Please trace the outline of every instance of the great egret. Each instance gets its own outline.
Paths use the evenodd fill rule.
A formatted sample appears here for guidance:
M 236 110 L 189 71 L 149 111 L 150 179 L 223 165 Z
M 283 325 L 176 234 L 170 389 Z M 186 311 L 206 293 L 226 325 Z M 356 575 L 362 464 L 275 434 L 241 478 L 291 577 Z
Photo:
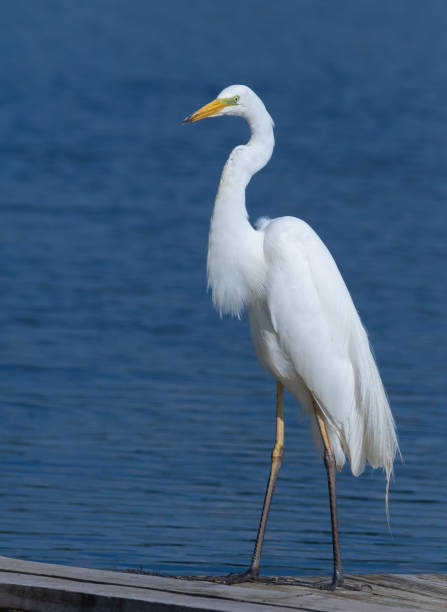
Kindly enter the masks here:
M 271 157 L 274 146 L 273 121 L 260 98 L 248 86 L 234 85 L 224 89 L 216 99 L 187 117 L 185 123 L 209 117 L 232 115 L 243 117 L 250 125 L 251 137 L 247 144 L 235 147 L 224 166 L 211 219 L 207 265 L 208 284 L 212 291 L 213 303 L 219 312 L 239 315 L 247 306 L 253 344 L 261 366 L 275 376 L 277 388 L 276 413 L 276 439 L 272 455 L 271 469 L 250 569 L 242 574 L 229 574 L 228 583 L 255 580 L 259 574 L 261 550 L 273 492 L 282 461 L 284 436 L 283 393 L 284 387 L 294 396 L 309 415 L 314 442 L 323 456 L 328 478 L 333 550 L 333 577 L 329 582 L 319 583 L 320 588 L 334 589 L 343 583 L 336 504 L 336 468 L 340 470 L 348 457 L 353 475 L 358 476 L 364 469 L 366 459 L 374 468 L 383 467 L 386 474 L 386 503 L 393 463 L 398 447 L 394 422 L 367 336 L 343 279 L 328 249 L 307 223 L 294 217 L 283 217 L 271 220 L 263 219 L 256 229 L 249 222 L 245 201 L 245 190 L 253 175 L 265 166 Z

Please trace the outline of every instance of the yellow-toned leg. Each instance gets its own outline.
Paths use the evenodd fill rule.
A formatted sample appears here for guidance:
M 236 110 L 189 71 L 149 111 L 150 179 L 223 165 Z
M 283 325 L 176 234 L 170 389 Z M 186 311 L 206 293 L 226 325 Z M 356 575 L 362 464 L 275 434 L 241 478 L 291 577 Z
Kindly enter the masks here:
M 276 430 L 275 443 L 271 457 L 271 469 L 264 501 L 263 508 L 250 570 L 253 574 L 257 576 L 259 572 L 261 551 L 270 508 L 274 490 L 279 472 L 282 464 L 284 444 L 284 388 L 281 382 L 277 382 L 276 397 Z
M 284 445 L 284 388 L 281 382 L 277 382 L 276 391 L 276 432 L 275 443 L 271 457 L 271 468 L 268 482 L 259 526 L 254 550 L 250 567 L 248 571 L 241 574 L 231 574 L 227 577 L 226 582 L 232 584 L 254 579 L 259 575 L 260 559 L 261 553 L 268 516 L 275 486 L 282 462 Z
M 341 563 L 341 558 L 339 546 L 339 537 L 336 498 L 336 470 L 335 459 L 332 447 L 328 433 L 325 418 L 317 402 L 313 398 L 313 404 L 317 421 L 324 447 L 324 461 L 327 473 L 330 503 L 332 535 L 334 569 L 332 581 L 318 584 L 321 588 L 333 590 L 338 586 L 343 584 L 343 575 Z

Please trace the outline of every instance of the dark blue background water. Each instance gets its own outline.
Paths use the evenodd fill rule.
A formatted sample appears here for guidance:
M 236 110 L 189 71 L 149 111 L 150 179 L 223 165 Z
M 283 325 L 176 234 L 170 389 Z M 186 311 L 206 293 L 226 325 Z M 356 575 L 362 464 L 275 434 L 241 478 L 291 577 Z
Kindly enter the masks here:
M 333 252 L 369 331 L 396 419 L 405 463 L 397 465 L 391 496 L 392 535 L 385 524 L 383 474 L 369 471 L 356 480 L 346 468 L 338 479 L 343 562 L 347 571 L 445 571 L 447 566 L 446 505 L 446 350 L 447 55 L 446 2 L 322 2 L 92 1 L 3 2 L 0 45 L 0 406 L 0 554 L 30 559 L 108 568 L 142 568 L 169 573 L 223 572 L 246 567 L 251 555 L 267 474 L 274 432 L 274 381 L 260 370 L 251 348 L 246 320 L 219 320 L 204 289 L 208 222 L 221 169 L 230 149 L 246 139 L 249 131 L 241 120 L 217 120 L 182 128 L 179 121 L 231 83 L 247 83 L 260 94 L 276 122 L 277 147 L 271 163 L 249 186 L 248 206 L 252 216 L 293 214 L 310 222 Z M 306 422 L 299 423 L 297 403 L 289 395 L 286 406 L 286 456 L 272 510 L 263 557 L 265 573 L 322 574 L 330 570 L 331 549 L 325 472 L 314 452 Z

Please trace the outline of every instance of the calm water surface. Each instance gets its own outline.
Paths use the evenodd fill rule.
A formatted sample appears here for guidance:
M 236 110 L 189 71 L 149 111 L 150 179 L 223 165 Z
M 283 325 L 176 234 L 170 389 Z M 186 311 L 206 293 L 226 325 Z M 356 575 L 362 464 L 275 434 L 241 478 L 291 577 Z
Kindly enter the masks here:
M 370 334 L 398 426 L 405 463 L 398 463 L 391 493 L 391 534 L 385 522 L 383 474 L 369 471 L 355 480 L 346 468 L 338 479 L 343 562 L 347 571 L 447 571 L 446 488 L 447 383 L 446 262 L 447 146 L 446 3 L 281 1 L 275 9 L 267 2 L 214 3 L 210 2 L 80 1 L 75 4 L 43 0 L 4 4 L 0 42 L 0 325 L 0 463 L 0 555 L 104 568 L 135 568 L 172 573 L 226 572 L 246 567 L 251 555 L 267 474 L 274 432 L 274 381 L 260 370 L 250 344 L 246 320 L 219 319 L 206 293 L 205 264 L 209 218 L 221 168 L 231 148 L 248 137 L 242 120 L 222 120 L 181 127 L 179 121 L 231 83 L 247 83 L 261 95 L 276 122 L 277 147 L 270 165 L 250 183 L 247 201 L 251 216 L 293 214 L 310 222 L 333 252 Z M 325 474 L 294 399 L 286 397 L 286 457 L 273 504 L 263 557 L 266 573 L 321 574 L 330 570 L 331 546 Z

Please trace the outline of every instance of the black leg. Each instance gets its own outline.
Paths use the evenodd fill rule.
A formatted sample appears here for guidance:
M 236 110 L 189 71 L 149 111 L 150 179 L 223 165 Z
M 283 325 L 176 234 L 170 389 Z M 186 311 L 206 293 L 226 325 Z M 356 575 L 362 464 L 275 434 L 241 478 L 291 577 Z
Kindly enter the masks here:
M 313 401 L 316 416 L 325 450 L 324 453 L 324 462 L 327 472 L 329 495 L 332 533 L 333 555 L 333 576 L 332 581 L 317 584 L 321 589 L 335 590 L 337 586 L 342 586 L 344 579 L 342 569 L 339 542 L 339 535 L 337 514 L 336 493 L 336 470 L 335 459 L 326 426 L 323 413 L 317 403 Z

